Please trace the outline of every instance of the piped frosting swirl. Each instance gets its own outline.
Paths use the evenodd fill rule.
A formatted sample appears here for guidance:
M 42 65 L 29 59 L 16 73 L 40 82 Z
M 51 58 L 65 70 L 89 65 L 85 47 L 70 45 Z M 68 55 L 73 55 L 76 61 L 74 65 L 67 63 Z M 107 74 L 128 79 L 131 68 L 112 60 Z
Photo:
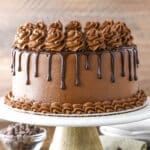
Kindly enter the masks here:
M 76 21 L 70 21 L 66 26 L 66 28 L 65 26 L 66 31 L 72 30 L 76 30 L 80 31 L 82 27 L 81 26 L 80 22 Z
M 84 47 L 83 36 L 82 32 L 81 32 L 77 30 L 71 30 L 67 32 L 66 35 L 66 48 L 72 51 L 79 51 L 83 49 Z
M 50 28 L 48 32 L 47 37 L 45 43 L 45 50 L 48 51 L 59 51 L 63 50 L 64 46 L 65 46 L 64 41 L 64 35 L 62 31 L 56 28 Z
M 24 25 L 19 28 L 15 37 L 14 43 L 14 47 L 19 49 L 22 50 L 24 49 L 38 51 L 42 49 L 42 51 L 60 51 L 64 49 L 64 48 L 68 49 L 72 51 L 79 51 L 82 49 L 86 50 L 86 48 L 88 48 L 94 51 L 97 50 L 104 49 L 106 48 L 110 50 L 121 46 L 129 46 L 133 45 L 133 37 L 130 30 L 124 22 L 104 21 L 103 23 L 97 22 L 87 22 L 84 28 L 84 31 L 82 31 L 82 27 L 80 22 L 76 21 L 71 21 L 66 25 L 65 30 L 64 32 L 63 30 L 63 26 L 61 22 L 59 21 L 50 24 L 49 27 L 42 21 L 38 21 L 36 24 L 28 23 Z
M 86 23 L 84 30 L 87 31 L 94 28 L 95 29 L 99 29 L 100 27 L 100 23 L 98 22 L 90 22 L 90 21 Z
M 15 36 L 14 44 L 14 48 L 15 47 L 22 49 L 26 49 L 28 46 L 29 38 L 31 34 L 31 30 L 27 28 L 26 28 L 23 26 L 21 26 L 18 30 Z
M 89 30 L 88 30 L 86 34 L 86 38 L 87 44 L 88 49 L 95 51 L 98 49 L 104 49 L 105 47 L 104 39 L 104 35 L 94 28 L 93 28 Z
M 29 38 L 28 48 L 31 50 L 39 51 L 40 50 L 44 47 L 44 42 L 46 35 L 45 34 L 47 33 L 43 32 L 45 31 L 39 28 L 35 28 Z
M 52 28 L 58 29 L 62 31 L 63 27 L 62 23 L 58 20 L 58 21 L 51 24 L 50 23 L 49 29 Z

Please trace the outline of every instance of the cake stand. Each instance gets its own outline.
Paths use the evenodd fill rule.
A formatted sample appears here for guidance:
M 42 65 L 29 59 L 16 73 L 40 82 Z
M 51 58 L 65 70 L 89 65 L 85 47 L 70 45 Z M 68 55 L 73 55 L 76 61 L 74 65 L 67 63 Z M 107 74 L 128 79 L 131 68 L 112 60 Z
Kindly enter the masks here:
M 109 125 L 122 124 L 140 121 L 146 119 L 150 117 L 150 99 L 149 97 L 144 107 L 136 108 L 137 109 L 130 111 L 132 110 L 125 111 L 118 113 L 110 113 L 98 115 L 98 114 L 76 115 L 57 115 L 59 114 L 51 115 L 47 115 L 22 111 L 18 111 L 17 109 L 13 109 L 3 104 L 3 100 L 0 101 L 0 119 L 8 120 L 8 121 L 25 123 L 38 125 L 47 126 L 56 126 L 55 132 L 54 134 L 52 143 L 49 150 L 101 150 L 103 149 L 99 139 L 99 137 L 96 126 Z

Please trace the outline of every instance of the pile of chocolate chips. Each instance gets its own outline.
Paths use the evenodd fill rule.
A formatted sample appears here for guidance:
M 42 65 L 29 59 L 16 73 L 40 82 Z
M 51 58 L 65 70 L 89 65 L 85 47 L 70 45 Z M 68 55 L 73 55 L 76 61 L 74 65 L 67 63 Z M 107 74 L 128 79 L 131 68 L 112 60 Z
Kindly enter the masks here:
M 3 141 L 6 148 L 6 149 L 13 150 L 31 150 L 38 149 L 39 145 L 41 145 L 42 140 L 38 140 L 36 139 L 37 137 L 32 136 L 37 134 L 42 133 L 42 129 L 36 126 L 27 124 L 23 124 L 15 123 L 17 124 L 12 124 L 10 125 L 6 128 L 1 131 L 2 139 L 3 137 L 2 141 Z
M 29 136 L 37 134 L 41 132 L 39 127 L 37 126 L 27 124 L 23 124 L 15 123 L 17 124 L 12 124 L 7 127 L 6 129 L 2 130 L 2 133 L 5 135 L 9 135 L 16 136 L 20 135 L 21 136 Z

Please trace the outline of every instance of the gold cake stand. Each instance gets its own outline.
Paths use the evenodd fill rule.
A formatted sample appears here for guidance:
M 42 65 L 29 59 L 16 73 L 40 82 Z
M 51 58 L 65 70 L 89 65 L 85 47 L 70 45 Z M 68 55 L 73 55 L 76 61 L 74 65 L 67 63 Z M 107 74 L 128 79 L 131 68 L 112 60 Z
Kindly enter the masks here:
M 148 98 L 148 99 L 144 106 L 137 108 L 133 110 L 124 111 L 117 113 L 94 114 L 76 115 L 51 114 L 47 114 L 35 113 L 27 111 L 23 111 L 6 106 L 3 102 L 3 100 L 0 101 L 0 119 L 8 120 L 8 121 L 25 123 L 38 125 L 43 126 L 56 126 L 56 127 L 52 142 L 50 146 L 49 150 L 103 150 L 102 145 L 99 139 L 99 134 L 98 134 L 96 126 L 112 125 L 119 124 L 124 124 L 144 120 L 150 117 L 150 98 Z

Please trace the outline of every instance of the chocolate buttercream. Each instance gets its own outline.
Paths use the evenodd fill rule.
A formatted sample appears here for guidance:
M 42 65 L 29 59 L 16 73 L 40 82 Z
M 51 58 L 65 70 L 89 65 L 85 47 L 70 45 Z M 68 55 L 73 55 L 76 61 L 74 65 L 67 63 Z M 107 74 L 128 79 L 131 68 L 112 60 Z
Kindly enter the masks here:
M 36 28 L 46 31 L 44 32 L 47 32 L 47 26 L 43 21 L 39 21 L 35 24 Z
M 90 23 L 90 21 L 86 23 L 84 30 L 87 31 L 94 28 L 95 29 L 99 29 L 100 27 L 100 23 L 98 22 L 93 22 L 91 21 Z
M 44 113 L 66 114 L 86 114 L 99 113 L 118 112 L 123 110 L 134 109 L 132 108 L 143 106 L 147 98 L 146 95 L 143 90 L 139 90 L 139 91 L 130 97 L 126 98 L 109 100 L 103 100 L 96 102 L 86 102 L 82 104 L 61 103 L 60 102 L 44 103 L 40 102 L 30 101 L 27 99 L 21 99 L 15 100 L 14 96 L 13 96 L 12 92 L 9 92 L 4 98 L 4 103 L 14 108 L 23 109 L 23 110 L 39 112 Z
M 83 33 L 81 31 L 75 30 L 69 30 L 66 34 L 66 48 L 72 51 L 79 51 L 84 48 L 84 44 Z
M 76 21 L 71 21 L 67 24 L 65 28 L 66 30 L 66 32 L 70 30 L 79 30 L 80 31 L 82 27 L 81 26 L 80 22 L 79 22 L 75 20 Z
M 28 48 L 32 50 L 38 51 L 42 49 L 44 46 L 44 42 L 46 35 L 46 34 L 43 29 L 37 28 L 35 28 L 29 38 Z
M 63 27 L 62 23 L 61 23 L 59 19 L 58 21 L 51 24 L 50 23 L 49 29 L 52 28 L 58 29 L 62 31 Z
M 119 33 L 112 29 L 112 25 L 107 24 L 103 30 L 102 31 L 103 35 L 104 33 L 106 47 L 109 49 L 115 48 L 121 46 L 122 44 L 122 43 Z
M 17 32 L 15 36 L 14 45 L 14 47 L 16 47 L 20 49 L 24 49 L 28 48 L 28 46 L 29 38 L 32 32 L 31 31 L 31 30 L 24 26 L 20 26 L 20 27 Z
M 45 50 L 48 51 L 61 51 L 64 47 L 65 46 L 64 39 L 64 34 L 61 30 L 54 28 L 50 28 L 47 35 L 45 43 Z
M 89 30 L 88 30 L 86 34 L 86 38 L 87 46 L 89 49 L 94 51 L 98 49 L 104 49 L 105 47 L 104 38 L 104 34 L 100 33 L 99 31 L 94 28 L 93 28 Z
M 46 50 L 46 51 L 51 49 L 52 51 L 54 50 L 59 51 L 64 48 L 64 45 L 71 50 L 76 51 L 84 48 L 84 49 L 88 47 L 92 50 L 94 50 L 98 48 L 105 48 L 111 49 L 122 46 L 129 46 L 133 45 L 133 38 L 130 30 L 124 22 L 105 21 L 101 24 L 98 22 L 87 22 L 85 28 L 85 33 L 81 32 L 82 28 L 80 22 L 76 21 L 72 21 L 67 24 L 65 29 L 65 38 L 62 32 L 61 34 L 63 28 L 62 24 L 60 21 L 50 24 L 50 25 L 47 32 L 47 25 L 42 21 L 40 21 L 35 24 L 29 23 L 28 23 L 24 25 L 19 28 L 15 37 L 14 46 L 15 47 L 21 49 L 28 49 L 39 51 L 39 49 L 43 48 L 43 44 L 49 30 L 53 29 L 52 32 L 56 31 L 58 35 L 62 37 L 63 35 L 63 40 L 58 40 L 50 44 L 48 39 L 45 43 L 45 46 L 47 48 L 42 51 Z M 100 38 L 95 39 L 96 35 L 91 33 L 91 29 L 95 29 L 99 31 Z M 84 33 L 87 37 L 87 31 L 88 33 L 88 38 L 83 38 Z M 96 40 L 89 40 L 89 36 L 91 38 Z M 104 37 L 105 45 L 103 42 L 103 35 Z M 84 45 L 84 43 L 88 43 L 88 45 Z M 100 46 L 97 46 L 99 42 Z M 46 38 L 49 39 L 49 37 Z M 92 31 L 95 32 L 94 30 Z M 71 39 L 74 38 L 73 40 Z
M 133 36 L 131 35 L 131 31 L 130 30 L 124 22 L 116 22 L 112 27 L 113 30 L 117 32 L 118 32 L 119 35 L 121 39 L 122 43 L 122 45 L 124 45 L 129 46 L 133 44 Z

